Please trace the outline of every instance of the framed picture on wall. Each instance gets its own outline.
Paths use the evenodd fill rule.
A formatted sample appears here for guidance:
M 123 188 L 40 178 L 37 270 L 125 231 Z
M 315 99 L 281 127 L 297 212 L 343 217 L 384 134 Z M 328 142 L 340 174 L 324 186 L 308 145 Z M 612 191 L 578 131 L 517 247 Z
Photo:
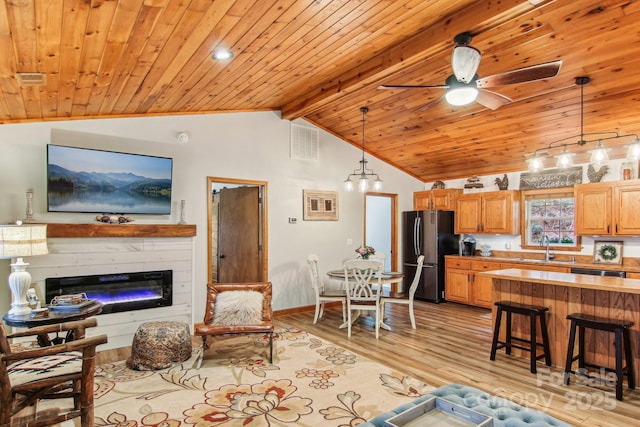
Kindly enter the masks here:
M 303 190 L 303 201 L 304 205 L 303 210 L 303 219 L 308 221 L 315 220 L 338 220 L 338 193 L 334 191 L 310 190 Z
M 623 242 L 613 241 L 594 241 L 594 251 L 593 262 L 603 264 L 613 264 L 622 265 L 622 254 Z

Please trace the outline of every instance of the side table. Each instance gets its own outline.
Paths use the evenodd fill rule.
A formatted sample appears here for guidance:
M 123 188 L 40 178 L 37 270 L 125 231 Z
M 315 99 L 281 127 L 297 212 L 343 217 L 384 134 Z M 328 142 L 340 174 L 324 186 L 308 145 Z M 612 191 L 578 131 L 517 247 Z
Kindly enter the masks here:
M 31 317 L 29 314 L 25 315 L 17 315 L 12 316 L 7 313 L 2 318 L 6 325 L 21 328 L 31 328 L 44 325 L 56 324 L 71 321 L 82 320 L 101 313 L 103 306 L 99 301 L 95 303 L 78 309 L 62 310 L 53 310 L 49 309 L 46 315 L 38 317 Z M 58 336 L 51 338 L 46 334 L 38 335 L 38 344 L 43 347 L 71 341 L 75 339 L 73 331 L 68 331 L 64 338 Z

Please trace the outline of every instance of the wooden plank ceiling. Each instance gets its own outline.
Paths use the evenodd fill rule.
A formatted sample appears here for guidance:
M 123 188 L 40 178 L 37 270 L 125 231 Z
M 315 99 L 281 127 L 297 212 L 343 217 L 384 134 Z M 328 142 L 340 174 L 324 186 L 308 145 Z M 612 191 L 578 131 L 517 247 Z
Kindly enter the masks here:
M 640 133 L 640 116 L 637 103 L 640 96 L 640 2 L 608 0 L 537 1 L 515 0 L 487 1 L 455 0 L 190 0 L 7 0 L 0 2 L 0 123 L 155 115 L 280 110 L 284 119 L 304 118 L 360 148 L 362 141 L 361 106 L 369 106 L 365 131 L 366 152 L 426 182 L 526 169 L 525 156 L 540 148 L 552 156 L 561 150 L 547 149 L 550 143 L 565 137 L 570 144 L 579 141 L 581 132 Z M 473 33 L 472 45 L 483 53 L 477 74 L 483 77 L 539 63 L 563 60 L 559 75 L 548 80 L 491 88 L 515 101 L 492 111 L 476 103 L 463 107 L 450 107 L 443 99 L 421 113 L 414 110 L 444 96 L 444 89 L 380 90 L 378 84 L 441 85 L 452 72 L 450 61 L 454 35 L 466 31 Z M 605 141 L 612 157 L 622 157 L 630 137 Z M 236 56 L 229 62 L 216 62 L 211 59 L 213 49 L 228 46 Z M 577 76 L 589 76 L 593 81 L 584 87 L 584 120 L 581 128 L 580 88 L 574 84 Z M 18 80 L 17 73 L 43 73 L 44 85 L 29 85 Z M 586 151 L 595 147 L 591 144 L 569 147 L 578 162 L 587 162 Z

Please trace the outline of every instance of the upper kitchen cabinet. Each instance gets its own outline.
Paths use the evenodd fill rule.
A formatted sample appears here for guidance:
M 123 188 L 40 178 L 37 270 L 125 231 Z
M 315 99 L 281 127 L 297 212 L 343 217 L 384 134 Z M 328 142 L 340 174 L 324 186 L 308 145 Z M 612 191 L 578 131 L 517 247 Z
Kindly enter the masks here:
M 499 191 L 469 194 L 462 194 L 456 197 L 455 233 L 460 234 L 468 233 L 519 234 L 520 200 L 520 192 L 516 190 Z
M 640 210 L 640 180 L 620 181 L 583 184 L 574 186 L 574 192 L 576 204 L 576 234 L 581 235 L 640 235 L 640 215 L 636 215 Z
M 455 199 L 457 195 L 462 194 L 462 189 L 435 189 L 428 191 L 414 192 L 414 210 L 454 210 L 455 206 Z

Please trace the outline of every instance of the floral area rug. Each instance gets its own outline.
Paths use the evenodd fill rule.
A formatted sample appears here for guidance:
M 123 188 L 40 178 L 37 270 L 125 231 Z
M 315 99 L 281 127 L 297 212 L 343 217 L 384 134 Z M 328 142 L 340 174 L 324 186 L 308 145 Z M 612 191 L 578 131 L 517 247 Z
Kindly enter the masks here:
M 146 426 L 168 427 L 187 426 L 263 427 L 268 426 L 354 426 L 429 392 L 435 388 L 297 329 L 283 329 L 274 334 L 274 365 L 268 365 L 268 337 L 257 334 L 210 340 L 211 346 L 206 352 L 200 370 L 194 368 L 200 351 L 199 345 L 194 346 L 194 354 L 185 362 L 164 370 L 154 371 L 138 371 L 127 368 L 124 362 L 100 365 L 96 369 L 95 426 L 141 427 Z

